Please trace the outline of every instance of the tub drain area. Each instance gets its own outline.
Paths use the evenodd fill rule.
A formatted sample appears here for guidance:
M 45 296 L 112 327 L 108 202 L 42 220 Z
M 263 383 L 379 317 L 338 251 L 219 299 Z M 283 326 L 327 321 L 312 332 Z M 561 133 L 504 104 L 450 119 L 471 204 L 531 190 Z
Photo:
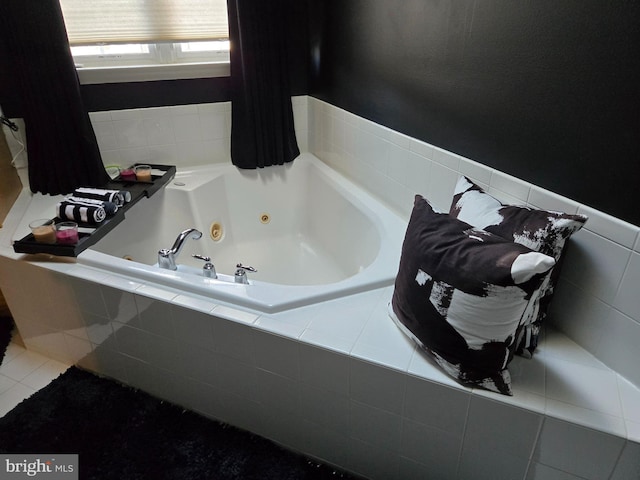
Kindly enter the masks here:
M 260 222 L 264 224 L 268 224 L 270 222 L 271 218 L 269 214 L 267 213 L 262 213 L 260 216 Z

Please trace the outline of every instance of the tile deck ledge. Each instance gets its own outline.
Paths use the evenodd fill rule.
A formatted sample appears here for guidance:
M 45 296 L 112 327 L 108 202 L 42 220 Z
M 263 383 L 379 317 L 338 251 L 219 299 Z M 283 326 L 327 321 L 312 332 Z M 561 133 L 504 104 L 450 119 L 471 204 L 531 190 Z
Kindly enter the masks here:
M 209 314 L 218 316 L 219 309 L 226 309 L 225 319 L 248 325 L 252 328 L 304 343 L 359 360 L 481 397 L 640 443 L 640 388 L 618 374 L 560 331 L 547 327 L 543 332 L 538 348 L 531 359 L 516 356 L 508 366 L 512 379 L 513 397 L 480 389 L 465 387 L 448 376 L 407 338 L 388 317 L 388 306 L 393 290 L 392 286 L 279 313 L 265 314 L 229 305 L 211 303 Z M 170 302 L 185 307 L 206 299 L 185 295 L 177 295 Z M 152 289 L 143 285 L 136 288 L 137 293 L 148 295 Z M 99 283 L 113 286 L 113 279 L 110 275 Z M 340 333 L 336 334 L 336 324 L 341 326 Z M 157 300 L 163 300 L 163 295 L 157 294 Z

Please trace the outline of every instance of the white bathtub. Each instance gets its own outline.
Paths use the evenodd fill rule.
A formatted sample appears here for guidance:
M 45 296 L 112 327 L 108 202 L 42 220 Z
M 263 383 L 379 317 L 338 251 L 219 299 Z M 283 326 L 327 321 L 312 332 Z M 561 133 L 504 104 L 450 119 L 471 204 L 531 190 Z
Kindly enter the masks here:
M 179 172 L 163 191 L 140 202 L 128 212 L 126 220 L 93 247 L 78 256 L 78 263 L 125 275 L 131 279 L 157 283 L 265 312 L 275 312 L 392 284 L 396 275 L 406 222 L 368 194 L 331 169 L 311 154 L 303 154 L 291 164 L 256 170 L 240 170 L 230 165 L 205 167 Z M 162 248 L 170 248 L 180 231 L 194 227 L 204 233 L 199 240 L 188 239 L 177 259 L 178 271 L 157 268 L 157 251 Z M 220 279 L 206 278 L 202 273 L 203 261 L 192 258 L 192 253 L 211 257 Z M 248 272 L 249 285 L 235 284 L 233 278 L 237 263 L 253 266 L 258 272 Z M 222 234 L 215 239 L 211 229 L 215 223 L 214 231 Z

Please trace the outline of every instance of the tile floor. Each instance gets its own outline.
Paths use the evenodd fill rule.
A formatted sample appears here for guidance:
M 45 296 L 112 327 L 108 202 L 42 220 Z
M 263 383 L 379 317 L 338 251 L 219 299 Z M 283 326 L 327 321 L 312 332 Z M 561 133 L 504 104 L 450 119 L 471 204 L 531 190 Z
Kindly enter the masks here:
M 0 370 L 0 418 L 6 414 L 23 400 L 47 385 L 70 366 L 34 352 L 28 351 L 15 339 L 8 345 Z

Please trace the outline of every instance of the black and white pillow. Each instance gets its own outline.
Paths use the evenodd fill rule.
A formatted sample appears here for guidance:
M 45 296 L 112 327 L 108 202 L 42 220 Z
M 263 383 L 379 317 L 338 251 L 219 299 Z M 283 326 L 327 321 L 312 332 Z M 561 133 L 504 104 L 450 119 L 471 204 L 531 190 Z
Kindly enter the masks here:
M 417 194 L 403 244 L 400 264 L 389 313 L 401 330 L 415 340 L 450 375 L 465 385 L 511 394 L 511 381 L 507 366 L 513 356 L 515 338 L 533 294 L 538 290 L 545 274 L 556 263 L 553 258 L 470 225 L 446 214 L 434 212 L 427 200 Z
M 536 209 L 524 206 L 508 205 L 503 204 L 466 177 L 462 175 L 457 182 L 449 214 L 467 223 L 550 256 L 556 260 L 556 267 L 551 270 L 545 279 L 538 295 L 533 298 L 533 304 L 518 342 L 516 353 L 526 357 L 531 357 L 537 345 L 540 328 L 547 315 L 559 274 L 561 262 L 567 239 L 574 233 L 581 229 L 587 220 L 587 216 L 574 214 Z

